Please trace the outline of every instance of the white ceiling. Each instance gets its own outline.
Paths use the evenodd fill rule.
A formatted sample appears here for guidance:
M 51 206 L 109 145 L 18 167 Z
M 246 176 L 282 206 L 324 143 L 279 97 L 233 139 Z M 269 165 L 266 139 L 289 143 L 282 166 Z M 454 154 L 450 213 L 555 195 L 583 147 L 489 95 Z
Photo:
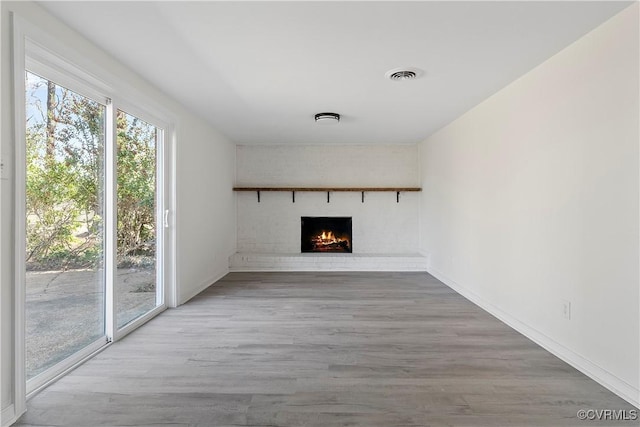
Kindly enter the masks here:
M 71 2 L 42 2 L 43 7 L 206 120 L 233 141 L 240 144 L 393 143 L 417 143 L 623 9 L 630 2 L 429 2 L 364 2 L 360 1 L 308 2 Z M 384 79 L 385 72 L 396 67 L 418 67 L 426 72 L 419 80 L 396 82 Z M 321 126 L 314 123 L 313 114 L 328 111 L 343 115 L 338 126 Z

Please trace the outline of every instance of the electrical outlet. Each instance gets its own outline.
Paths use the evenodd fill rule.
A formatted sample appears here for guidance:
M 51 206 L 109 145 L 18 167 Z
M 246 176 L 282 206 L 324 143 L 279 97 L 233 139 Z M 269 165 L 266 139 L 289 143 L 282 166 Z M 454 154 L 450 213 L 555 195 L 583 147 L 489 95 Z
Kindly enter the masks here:
M 567 300 L 562 300 L 562 307 L 561 305 L 562 311 L 562 317 L 567 320 L 571 320 L 571 302 Z

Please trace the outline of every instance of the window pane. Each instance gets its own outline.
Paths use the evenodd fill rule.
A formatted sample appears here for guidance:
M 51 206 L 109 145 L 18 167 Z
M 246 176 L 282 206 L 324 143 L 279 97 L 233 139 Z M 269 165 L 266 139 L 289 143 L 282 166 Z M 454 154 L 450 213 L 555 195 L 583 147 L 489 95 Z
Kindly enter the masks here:
M 97 340 L 105 334 L 103 244 L 104 124 L 105 106 L 34 74 L 26 72 L 26 294 L 26 364 L 27 378 L 31 378 Z
M 117 299 L 116 320 L 119 328 L 141 316 L 161 303 L 156 296 L 156 262 L 157 246 L 156 205 L 156 162 L 157 142 L 159 130 L 154 126 L 122 111 L 117 111 L 117 258 L 117 281 L 116 285 Z

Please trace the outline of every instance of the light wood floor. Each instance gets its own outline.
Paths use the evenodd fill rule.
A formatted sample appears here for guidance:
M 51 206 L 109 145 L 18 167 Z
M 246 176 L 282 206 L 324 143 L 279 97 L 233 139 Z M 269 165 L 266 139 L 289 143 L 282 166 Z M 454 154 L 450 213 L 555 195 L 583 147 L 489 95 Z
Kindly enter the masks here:
M 578 409 L 635 409 L 630 405 L 480 309 L 426 273 L 232 273 L 182 307 L 170 309 L 28 401 L 28 411 L 18 425 L 87 426 L 361 426 L 365 427 L 426 426 L 591 426 L 607 424 L 576 419 Z M 638 422 L 616 422 L 609 425 L 638 425 Z

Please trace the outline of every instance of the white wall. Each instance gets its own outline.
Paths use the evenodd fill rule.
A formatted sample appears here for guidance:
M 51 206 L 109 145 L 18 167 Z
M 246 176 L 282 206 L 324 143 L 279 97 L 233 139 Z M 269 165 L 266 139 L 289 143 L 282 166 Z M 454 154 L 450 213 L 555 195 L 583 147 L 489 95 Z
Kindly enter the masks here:
M 63 46 L 68 59 L 100 78 L 121 80 L 132 86 L 130 90 L 116 82 L 108 82 L 123 96 L 131 96 L 134 91 L 155 107 L 163 111 L 175 126 L 174 144 L 177 199 L 174 225 L 176 233 L 178 302 L 184 302 L 228 271 L 228 256 L 235 252 L 235 203 L 232 189 L 235 172 L 235 147 L 202 120 L 109 56 L 32 3 L 14 2 L 0 2 L 2 9 L 1 82 L 3 95 L 1 100 L 2 140 L 1 152 L 9 170 L 13 172 L 13 100 L 9 95 L 12 90 L 12 65 L 10 40 L 9 11 L 15 11 L 24 19 L 50 34 L 53 40 Z M 14 293 L 12 240 L 14 203 L 12 194 L 15 183 L 11 177 L 1 181 L 2 208 L 0 221 L 2 240 L 0 249 L 1 273 L 2 334 L 1 399 L 3 413 L 8 416 L 13 397 L 12 363 L 14 326 L 12 320 Z
M 430 271 L 440 279 L 637 405 L 639 382 L 639 210 L 638 7 L 636 3 L 427 139 L 421 146 L 423 200 L 421 210 L 421 249 L 429 257 Z M 571 320 L 563 319 L 562 300 L 571 302 Z
M 233 191 L 235 172 L 235 145 L 229 143 L 208 126 L 192 117 L 181 119 L 178 136 L 177 169 L 177 194 L 178 228 L 177 251 L 178 276 L 177 280 L 180 292 L 178 300 L 182 304 L 229 272 L 228 257 L 236 251 L 236 226 L 235 195 Z
M 353 220 L 353 252 L 363 254 L 406 254 L 418 252 L 418 212 L 420 193 L 401 193 L 400 202 L 396 204 L 396 193 L 365 193 L 365 203 L 361 202 L 361 193 L 334 192 L 330 194 L 330 204 L 325 193 L 297 192 L 294 204 L 291 193 L 263 192 L 259 204 L 255 192 L 238 193 L 237 224 L 238 253 L 300 253 L 300 216 L 351 216 Z M 311 187 L 417 187 L 419 180 L 418 151 L 416 145 L 376 146 L 333 145 L 328 146 L 303 145 L 299 146 L 237 146 L 237 186 Z

